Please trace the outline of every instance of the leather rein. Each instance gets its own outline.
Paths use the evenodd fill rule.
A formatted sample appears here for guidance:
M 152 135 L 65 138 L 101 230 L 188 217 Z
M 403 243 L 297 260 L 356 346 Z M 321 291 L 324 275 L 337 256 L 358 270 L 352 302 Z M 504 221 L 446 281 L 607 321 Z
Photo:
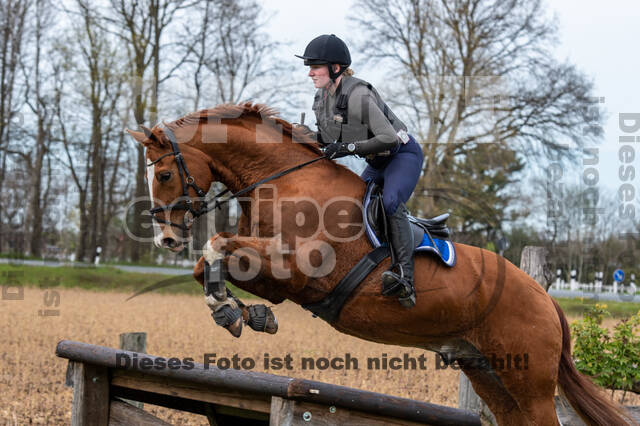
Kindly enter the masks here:
M 165 127 L 163 130 L 170 140 L 172 151 L 164 154 L 152 162 L 147 164 L 147 167 L 153 166 L 167 156 L 173 155 L 176 161 L 183 191 L 181 197 L 183 200 L 172 204 L 151 208 L 149 211 L 154 221 L 178 228 L 185 232 L 189 231 L 194 219 L 205 214 L 246 193 L 251 191 L 260 185 L 288 174 L 327 157 L 323 155 L 280 172 L 274 174 L 242 189 L 221 200 L 219 199 L 231 190 L 225 189 L 214 196 L 210 199 L 205 199 L 206 192 L 197 186 L 193 177 L 188 170 L 183 156 L 179 148 L 175 135 L 171 129 Z M 177 223 L 158 217 L 158 213 L 173 210 L 184 210 L 185 213 L 182 224 Z M 195 208 L 188 192 L 189 187 L 193 188 L 199 198 L 201 198 L 199 208 Z

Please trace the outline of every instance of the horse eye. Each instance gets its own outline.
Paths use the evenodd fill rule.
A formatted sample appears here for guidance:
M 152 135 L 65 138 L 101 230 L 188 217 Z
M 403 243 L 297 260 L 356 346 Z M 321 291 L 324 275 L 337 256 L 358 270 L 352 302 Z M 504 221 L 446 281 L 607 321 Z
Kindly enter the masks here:
M 161 182 L 167 182 L 171 177 L 172 173 L 169 171 L 165 172 L 163 172 L 159 173 L 157 179 Z

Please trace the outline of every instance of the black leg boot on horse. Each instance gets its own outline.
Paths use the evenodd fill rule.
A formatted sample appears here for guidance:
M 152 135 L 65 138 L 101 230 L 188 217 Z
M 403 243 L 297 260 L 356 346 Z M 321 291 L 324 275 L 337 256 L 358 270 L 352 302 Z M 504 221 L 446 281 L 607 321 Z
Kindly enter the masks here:
M 246 306 L 236 297 L 232 293 L 226 286 L 226 279 L 227 271 L 221 259 L 217 259 L 211 264 L 205 261 L 204 270 L 204 291 L 207 303 L 212 309 L 212 316 L 216 324 L 226 329 L 235 337 L 239 337 L 242 332 L 242 328 L 244 320 L 255 331 L 275 334 L 278 328 L 278 324 L 273 313 L 270 308 L 262 304 Z M 248 311 L 248 318 L 243 317 L 243 310 Z
M 387 229 L 387 238 L 391 248 L 392 267 L 387 271 L 382 274 L 382 294 L 386 296 L 397 296 L 402 306 L 409 308 L 415 306 L 416 300 L 416 294 L 413 282 L 413 253 L 414 245 L 412 229 L 408 217 L 408 212 L 404 203 L 400 203 L 393 215 L 386 217 Z

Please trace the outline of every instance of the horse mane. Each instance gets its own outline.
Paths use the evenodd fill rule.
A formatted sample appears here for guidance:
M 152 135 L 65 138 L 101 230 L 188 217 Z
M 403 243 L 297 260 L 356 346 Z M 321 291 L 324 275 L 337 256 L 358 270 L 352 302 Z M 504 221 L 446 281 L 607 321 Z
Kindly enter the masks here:
M 285 135 L 289 136 L 296 145 L 300 145 L 317 155 L 323 155 L 319 145 L 313 137 L 313 133 L 302 126 L 294 126 L 289 122 L 278 116 L 279 112 L 275 109 L 263 104 L 246 102 L 237 104 L 222 104 L 215 107 L 190 113 L 172 122 L 163 124 L 172 130 L 191 125 L 196 125 L 205 124 L 210 120 L 216 120 L 251 119 L 256 120 L 262 124 L 269 124 L 280 127 Z

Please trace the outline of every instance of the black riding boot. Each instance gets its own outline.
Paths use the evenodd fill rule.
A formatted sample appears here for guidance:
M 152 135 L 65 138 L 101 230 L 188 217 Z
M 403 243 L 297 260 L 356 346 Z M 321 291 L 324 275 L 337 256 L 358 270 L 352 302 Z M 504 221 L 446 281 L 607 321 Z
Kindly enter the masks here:
M 388 236 L 393 254 L 392 259 L 394 263 L 389 271 L 385 271 L 382 275 L 382 281 L 383 285 L 382 294 L 388 296 L 398 296 L 400 302 L 404 307 L 409 308 L 413 307 L 416 302 L 416 295 L 413 282 L 413 251 L 414 247 L 413 236 L 410 223 L 408 219 L 408 212 L 404 203 L 400 203 L 393 215 L 387 217 L 388 227 Z

